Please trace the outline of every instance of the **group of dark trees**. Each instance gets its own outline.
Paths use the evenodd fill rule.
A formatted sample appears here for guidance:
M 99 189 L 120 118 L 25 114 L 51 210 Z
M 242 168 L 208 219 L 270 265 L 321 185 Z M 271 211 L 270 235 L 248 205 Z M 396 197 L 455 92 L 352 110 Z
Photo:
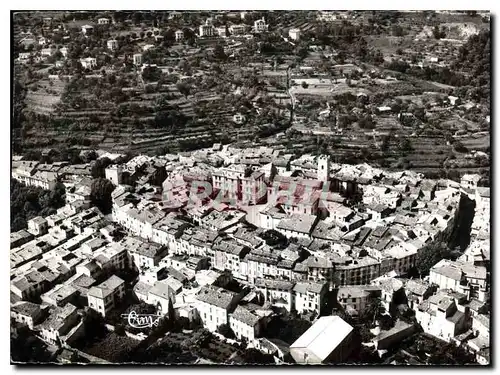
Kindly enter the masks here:
M 415 357 L 417 359 L 423 364 L 436 365 L 459 365 L 476 364 L 475 356 L 463 347 L 463 345 L 458 346 L 454 343 L 444 343 L 440 340 L 432 339 L 427 336 L 419 334 L 415 336 L 412 336 L 400 343 L 399 348 L 404 350 L 408 354 Z M 402 350 L 398 350 L 397 354 L 391 358 L 396 360 L 400 359 L 402 363 L 406 362 Z
M 440 342 L 434 346 L 435 350 L 429 351 L 431 354 L 428 360 L 428 363 L 434 365 L 460 365 L 475 364 L 477 363 L 474 354 L 472 353 L 463 346 L 458 346 L 453 343 L 448 343 L 442 346 Z
M 187 336 L 179 330 L 182 326 L 177 323 L 173 323 L 168 318 L 161 321 L 159 325 L 134 351 L 130 353 L 130 360 L 142 363 L 157 363 L 162 362 L 174 364 L 183 364 L 192 363 L 198 358 L 206 358 L 221 363 L 226 361 L 233 352 L 245 355 L 245 351 L 241 352 L 241 348 L 237 345 L 230 345 L 222 342 L 206 329 L 197 327 Z M 226 325 L 222 325 L 219 330 L 229 336 L 234 337 L 234 332 Z M 165 328 L 172 333 L 165 337 Z M 159 335 L 155 334 L 157 330 Z
M 366 35 L 377 35 L 381 33 L 383 29 L 380 25 L 375 22 L 370 22 L 370 18 L 367 23 L 359 24 L 354 24 L 346 20 L 342 21 L 341 23 L 323 24 L 313 31 L 307 32 L 305 36 L 313 38 L 322 45 L 334 48 L 337 52 L 336 61 L 343 64 L 347 56 L 351 56 L 365 63 L 371 63 L 378 64 L 383 62 L 383 56 L 380 50 L 369 48 L 368 44 L 365 38 Z
M 449 245 L 452 249 L 459 248 L 462 252 L 467 248 L 470 243 L 471 237 L 471 227 L 474 219 L 475 213 L 475 207 L 476 205 L 475 200 L 471 199 L 466 196 L 462 196 L 462 198 L 460 201 L 458 211 L 458 215 L 456 219 L 456 224 L 448 240 Z
M 374 129 L 376 126 L 372 116 L 368 115 L 365 116 L 361 117 L 360 117 L 358 121 L 358 124 L 361 129 Z
M 91 77 L 87 77 L 82 74 L 75 74 L 67 83 L 61 96 L 61 102 L 59 105 L 59 109 L 74 109 L 83 110 L 87 108 L 98 109 L 110 109 L 110 103 L 115 104 L 125 103 L 131 94 L 121 89 L 128 86 L 133 83 L 124 74 L 117 78 L 114 74 L 103 75 L 102 78 Z M 91 96 L 82 94 L 86 88 L 92 95 Z
M 462 251 L 466 249 L 470 242 L 470 229 L 474 216 L 475 202 L 467 197 L 463 197 L 460 202 L 459 207 L 459 211 L 455 226 L 449 235 L 441 241 L 436 241 L 426 245 L 418 252 L 416 262 L 416 268 L 421 276 L 427 275 L 432 267 L 442 259 L 449 259 L 454 260 L 460 255 Z
M 288 242 L 287 238 L 282 234 L 279 232 L 275 230 L 267 230 L 265 231 L 258 236 L 263 239 L 264 239 L 267 245 L 273 247 L 284 248 L 287 246 Z
M 14 179 L 11 179 L 11 190 L 10 194 L 11 210 L 11 232 L 18 231 L 27 227 L 27 221 L 37 216 L 48 216 L 55 213 L 58 208 L 64 206 L 65 202 L 65 187 L 61 184 L 56 185 L 53 190 L 44 190 L 38 187 L 28 187 Z
M 105 214 L 110 213 L 112 205 L 111 194 L 115 187 L 111 181 L 105 178 L 100 177 L 92 180 L 91 187 L 91 199 L 93 204 L 98 208 Z
M 442 259 L 449 259 L 453 257 L 452 249 L 450 249 L 446 243 L 440 243 L 433 243 L 425 246 L 417 252 L 417 256 L 416 263 L 416 267 L 420 275 L 427 275 L 432 267 Z
M 464 72 L 467 77 L 465 84 L 467 87 L 468 93 L 473 99 L 485 101 L 489 103 L 490 99 L 491 73 L 491 31 L 484 31 L 476 35 L 471 36 L 468 40 L 459 50 L 458 56 L 452 65 L 451 69 Z
M 47 345 L 39 338 L 34 335 L 32 331 L 25 327 L 18 328 L 16 334 L 11 334 L 10 345 L 11 360 L 20 363 L 48 363 L 52 361 L 52 354 L 47 349 Z
M 14 79 L 13 94 L 12 100 L 13 102 L 13 128 L 20 128 L 20 123 L 23 107 L 24 109 L 24 101 L 26 94 L 26 87 L 21 83 L 19 79 Z
M 281 340 L 291 345 L 305 332 L 311 327 L 311 322 L 292 315 L 284 314 L 280 316 L 274 316 L 268 324 L 266 330 L 265 334 L 267 338 L 276 338 Z
M 467 82 L 466 77 L 461 73 L 454 71 L 447 67 L 433 67 L 427 66 L 423 68 L 415 66 L 410 66 L 410 64 L 402 60 L 394 60 L 386 64 L 386 68 L 403 73 L 408 74 L 427 81 L 433 81 L 454 86 L 464 86 Z
M 376 321 L 380 319 L 385 315 L 386 311 L 379 297 L 371 298 L 367 306 L 363 311 L 363 314 L 359 318 L 359 322 L 362 322 L 367 325 L 373 327 Z
M 457 87 L 457 94 L 462 97 L 467 96 L 475 100 L 489 103 L 490 97 L 490 77 L 491 67 L 490 63 L 491 43 L 490 31 L 484 31 L 476 35 L 471 36 L 464 45 L 459 48 L 458 54 L 452 62 L 449 67 L 433 67 L 427 66 L 423 68 L 411 66 L 405 61 L 396 59 L 386 64 L 386 68 L 410 75 L 424 80 L 437 82 Z
M 145 67 L 142 73 L 142 78 L 147 82 L 158 82 L 162 74 L 162 70 L 154 66 L 148 66 L 146 67 Z
M 275 364 L 273 356 L 269 354 L 266 354 L 259 350 L 254 348 L 248 348 L 236 357 L 235 363 L 245 364 L 247 365 L 254 364 L 258 365 Z
M 135 363 L 174 364 L 188 364 L 193 363 L 198 358 L 189 351 L 183 348 L 178 344 L 171 342 L 167 339 L 160 341 L 156 344 L 148 348 L 148 350 L 135 355 L 129 358 L 128 362 L 132 361 Z
M 200 138 L 192 140 L 179 140 L 178 143 L 178 147 L 179 151 L 184 152 L 186 152 L 196 150 L 202 148 L 209 147 L 214 144 L 216 139 L 215 137 L 211 137 L 209 138 Z M 228 143 L 226 142 L 221 142 L 224 143 Z
M 154 123 L 155 127 L 158 128 L 169 129 L 173 133 L 182 128 L 186 125 L 189 119 L 181 112 L 177 106 L 171 105 L 165 105 L 160 111 L 155 114 Z
M 14 81 L 12 93 L 13 93 L 12 98 L 12 117 L 12 140 L 13 152 L 17 152 L 22 149 L 20 142 L 20 137 L 22 133 L 24 117 L 23 110 L 25 107 L 25 99 L 27 90 L 25 86 L 19 79 L 15 78 Z
M 158 324 L 144 330 L 132 329 L 127 326 L 127 330 L 132 330 L 135 334 L 138 331 L 149 333 L 147 337 L 137 345 L 123 353 L 123 359 L 114 362 L 128 362 L 151 363 L 165 362 L 174 363 L 191 363 L 194 358 L 190 352 L 171 342 L 166 336 L 165 340 L 161 340 L 167 332 L 180 332 L 189 326 L 184 323 L 184 318 L 180 318 L 176 316 L 172 300 L 170 300 L 168 306 L 168 310 L 166 315 L 159 319 Z M 134 307 L 138 308 L 135 313 L 149 313 L 153 312 L 154 307 L 142 303 Z M 114 332 L 125 340 L 125 327 L 118 323 Z M 125 310 L 125 314 L 133 310 L 130 307 Z M 118 316 L 113 316 L 114 321 L 118 320 Z M 169 359 L 163 359 L 166 355 Z
M 111 160 L 107 157 L 103 157 L 98 159 L 94 161 L 92 165 L 91 172 L 93 178 L 104 178 L 105 176 L 105 170 L 108 166 L 112 164 Z
M 446 33 L 445 33 L 444 29 L 440 29 L 439 26 L 436 25 L 433 30 L 433 35 L 435 39 L 441 39 L 446 37 Z

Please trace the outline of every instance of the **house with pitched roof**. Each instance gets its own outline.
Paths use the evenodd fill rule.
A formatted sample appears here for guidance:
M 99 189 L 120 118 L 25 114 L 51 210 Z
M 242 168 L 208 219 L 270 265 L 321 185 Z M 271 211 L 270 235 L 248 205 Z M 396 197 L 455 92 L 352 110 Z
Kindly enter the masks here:
M 434 265 L 430 272 L 430 282 L 438 285 L 440 289 L 450 289 L 456 292 L 467 294 L 472 298 L 476 298 L 482 301 L 486 300 L 489 287 L 488 277 L 486 268 L 481 266 L 476 266 L 472 264 L 459 261 L 452 261 L 444 259 Z
M 217 270 L 223 271 L 224 269 L 231 270 L 235 277 L 247 277 L 240 271 L 242 262 L 246 255 L 250 252 L 250 248 L 239 243 L 235 240 L 230 238 L 217 238 L 212 248 L 213 253 L 212 262 L 212 266 Z
M 11 311 L 10 316 L 18 323 L 27 325 L 32 331 L 35 325 L 42 319 L 44 314 L 44 310 L 41 305 L 30 302 L 22 301 L 16 303 L 11 306 Z
M 244 269 L 244 265 L 242 262 L 242 273 L 247 275 L 249 281 L 254 283 L 256 279 L 267 278 L 276 278 L 278 273 L 277 265 L 280 259 L 280 252 L 266 245 L 258 249 L 253 249 L 245 256 L 244 261 L 246 264 L 246 270 Z
M 337 296 L 337 300 L 341 306 L 345 309 L 346 313 L 352 316 L 359 316 L 363 314 L 368 306 L 371 298 L 381 295 L 381 288 L 374 286 L 353 285 L 355 286 L 342 286 L 338 288 Z
M 204 327 L 214 333 L 220 325 L 229 323 L 229 314 L 234 311 L 238 302 L 241 298 L 241 296 L 234 292 L 225 289 L 212 286 L 204 286 L 196 295 L 196 305 L 200 319 Z
M 468 324 L 469 313 L 468 309 L 463 309 L 459 310 L 457 301 L 450 295 L 444 292 L 441 292 L 420 303 L 415 311 L 415 316 L 423 331 L 444 341 L 450 342 L 452 338 L 466 331 Z
M 40 296 L 50 285 L 40 272 L 33 270 L 23 275 L 19 275 L 11 281 L 11 291 L 19 297 L 24 300 L 28 300 Z
M 416 309 L 418 305 L 430 296 L 435 288 L 434 288 L 427 282 L 423 280 L 417 279 L 411 279 L 406 282 L 404 287 L 406 295 L 408 302 L 408 306 L 412 309 Z
M 403 283 L 401 280 L 394 278 L 386 278 L 373 284 L 381 288 L 381 298 L 382 304 L 386 310 L 386 311 L 390 311 L 395 304 L 395 302 L 400 301 L 404 295 Z
M 328 282 L 313 282 L 309 281 L 307 282 L 297 282 L 293 289 L 295 296 L 295 310 L 299 313 L 307 312 L 308 311 L 313 312 L 320 313 L 326 302 L 326 295 L 328 291 Z
M 163 314 L 167 314 L 169 301 L 172 300 L 172 303 L 175 303 L 175 298 L 176 294 L 182 290 L 182 284 L 178 281 L 172 277 L 155 282 L 152 288 L 149 289 L 148 294 L 148 303 L 156 306 L 158 311 Z
M 229 323 L 231 328 L 234 332 L 237 338 L 241 340 L 244 336 L 249 342 L 253 342 L 260 334 L 262 330 L 265 326 L 269 316 L 262 316 L 243 305 L 238 305 L 235 309 L 229 316 Z
M 294 237 L 299 238 L 310 238 L 314 228 L 317 222 L 318 218 L 317 216 L 306 214 L 295 214 L 290 217 L 284 218 L 280 221 L 276 228 L 280 232 L 288 238 Z
M 43 340 L 51 344 L 55 344 L 64 335 L 69 332 L 72 327 L 76 324 L 78 317 L 77 308 L 73 305 L 68 303 L 63 307 L 56 307 L 50 311 L 48 318 L 39 325 L 35 327 L 35 330 L 39 331 Z
M 114 275 L 113 275 L 102 283 L 97 286 L 92 287 L 89 291 L 87 296 L 88 300 L 88 306 L 99 313 L 104 317 L 116 306 L 123 297 L 125 293 L 125 282 L 120 278 Z

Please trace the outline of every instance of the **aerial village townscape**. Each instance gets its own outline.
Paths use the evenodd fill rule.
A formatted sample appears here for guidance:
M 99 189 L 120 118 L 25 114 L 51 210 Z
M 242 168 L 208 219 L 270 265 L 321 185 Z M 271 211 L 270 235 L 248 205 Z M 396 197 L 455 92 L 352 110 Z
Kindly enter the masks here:
M 10 270 L 11 363 L 250 365 L 490 365 L 490 14 L 486 11 L 31 11 L 12 13 L 13 51 L 13 120 L 12 131 Z

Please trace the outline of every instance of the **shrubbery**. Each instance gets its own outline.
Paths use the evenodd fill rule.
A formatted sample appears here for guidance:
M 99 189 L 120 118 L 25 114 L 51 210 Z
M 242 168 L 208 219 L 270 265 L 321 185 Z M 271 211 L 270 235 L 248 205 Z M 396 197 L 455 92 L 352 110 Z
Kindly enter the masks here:
M 28 187 L 14 179 L 11 179 L 11 232 L 18 231 L 27 227 L 27 221 L 37 216 L 45 217 L 55 213 L 58 208 L 64 206 L 65 202 L 65 185 L 59 184 L 52 190 L 44 190 L 38 187 Z

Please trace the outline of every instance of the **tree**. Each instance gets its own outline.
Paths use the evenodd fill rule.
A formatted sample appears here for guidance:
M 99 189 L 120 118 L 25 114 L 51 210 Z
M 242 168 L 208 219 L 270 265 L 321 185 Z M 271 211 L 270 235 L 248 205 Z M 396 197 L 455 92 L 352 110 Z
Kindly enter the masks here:
M 248 345 L 248 340 L 244 335 L 241 339 L 241 347 L 242 349 L 246 349 Z
M 433 30 L 433 35 L 435 39 L 440 39 L 445 38 L 446 34 L 444 31 L 444 29 L 439 29 L 439 27 L 440 26 L 436 25 Z
M 82 162 L 88 163 L 91 161 L 96 160 L 98 155 L 97 154 L 94 150 L 91 150 L 83 155 L 82 158 L 83 160 L 79 161 Z M 73 164 L 77 164 L 79 163 L 73 162 L 75 159 L 75 157 L 79 157 L 77 158 L 80 159 L 79 155 L 76 155 L 70 151 L 67 151 L 70 153 L 70 157 L 69 159 L 72 165 Z M 108 158 L 104 158 L 102 159 L 106 159 Z
M 196 331 L 187 339 L 183 341 L 182 346 L 184 349 L 191 350 L 194 348 L 196 349 L 209 347 L 208 346 L 213 337 L 213 334 L 205 328 L 203 328 Z
M 312 326 L 311 322 L 306 320 L 295 317 L 293 312 L 290 314 L 286 313 L 281 316 L 276 316 L 272 318 L 268 325 L 266 329 L 266 338 L 277 338 L 286 342 L 291 345 L 304 333 Z
M 259 350 L 258 350 L 254 348 L 249 348 L 244 351 L 240 356 L 244 364 L 256 364 L 260 365 L 267 364 L 275 364 L 273 356 L 269 354 L 265 354 Z
M 160 80 L 162 73 L 161 69 L 159 69 L 156 67 L 151 66 L 147 66 L 143 71 L 142 76 L 145 81 L 150 82 L 155 82 Z
M 406 61 L 400 60 L 392 60 L 387 66 L 388 69 L 397 71 L 402 73 L 406 73 L 410 68 L 410 66 Z
M 105 176 L 105 170 L 108 166 L 112 164 L 111 160 L 108 157 L 104 157 L 99 159 L 95 160 L 94 164 L 92 165 L 91 172 L 93 178 L 104 178 Z
M 401 138 L 401 140 L 399 146 L 399 147 L 401 151 L 405 151 L 407 152 L 413 150 L 413 147 L 411 142 L 409 138 Z
M 218 44 L 214 47 L 214 51 L 213 52 L 214 56 L 217 60 L 221 60 L 223 61 L 227 60 L 227 56 L 222 45 Z
M 309 53 L 307 48 L 305 47 L 301 48 L 299 48 L 296 54 L 300 59 L 300 60 L 304 60 L 308 55 Z
M 273 247 L 280 247 L 285 248 L 288 243 L 288 241 L 286 237 L 281 233 L 273 229 L 269 230 L 267 230 L 261 234 L 260 235 L 261 238 L 265 240 L 266 244 L 267 245 Z
M 307 89 L 308 88 L 308 84 L 304 81 L 303 80 L 301 84 L 302 88 Z
M 372 326 L 378 318 L 379 319 L 386 312 L 380 297 L 376 297 L 371 299 L 363 312 L 360 316 L 360 321 L 370 323 Z
M 227 338 L 232 339 L 236 338 L 235 334 L 231 327 L 227 324 L 222 324 L 217 327 L 217 332 Z
M 40 363 L 47 363 L 51 362 L 51 354 L 47 349 L 47 344 L 34 335 L 33 332 L 26 328 L 19 328 L 16 334 L 11 336 L 11 357 L 12 361 L 31 364 Z
M 379 325 L 381 330 L 389 330 L 394 327 L 395 321 L 393 317 L 392 319 L 392 316 L 386 314 L 379 317 Z
M 456 141 L 453 146 L 455 151 L 461 153 L 466 153 L 468 152 L 468 148 L 461 142 L 460 141 Z
M 396 24 L 392 26 L 392 31 L 393 35 L 397 37 L 401 37 L 405 35 L 403 28 L 399 25 Z
M 97 338 L 101 338 L 106 335 L 107 330 L 106 330 L 103 318 L 94 310 L 88 307 L 86 307 L 83 314 L 82 319 L 85 334 L 83 338 L 86 341 L 92 341 Z
M 392 134 L 389 133 L 388 135 L 384 135 L 382 138 L 381 146 L 380 147 L 381 151 L 386 152 L 389 148 L 390 143 L 392 139 Z
M 58 208 L 64 206 L 65 202 L 65 188 L 63 184 L 57 183 L 53 190 L 46 190 L 36 187 L 29 187 L 25 186 L 14 179 L 11 179 L 11 231 L 17 231 L 27 227 L 27 221 L 37 216 L 47 216 L 55 213 Z
M 117 335 L 121 336 L 125 336 L 126 334 L 124 325 L 120 323 L 115 325 L 115 331 L 114 331 Z
M 91 197 L 92 203 L 100 209 L 104 213 L 108 213 L 111 209 L 112 203 L 111 198 L 111 194 L 115 187 L 112 182 L 104 178 L 97 178 L 92 180 L 91 187 Z
M 429 364 L 439 365 L 446 364 L 460 365 L 471 364 L 476 364 L 475 356 L 462 346 L 463 345 L 458 346 L 453 343 L 445 343 L 447 344 L 437 346 L 437 350 L 431 352 L 431 354 L 428 360 Z
M 358 120 L 358 124 L 360 128 L 365 129 L 374 129 L 375 127 L 374 121 L 370 115 L 365 115 L 367 116 L 362 117 Z
M 422 107 L 418 107 L 413 110 L 413 112 L 414 116 L 418 119 L 422 121 L 425 121 L 425 109 Z
M 176 85 L 177 90 L 183 95 L 187 97 L 190 93 L 191 87 L 186 83 L 182 82 L 178 82 Z
M 361 340 L 361 342 L 366 343 L 371 341 L 374 336 L 373 333 L 371 333 L 368 327 L 364 324 L 357 326 L 357 333 L 358 333 Z
M 156 113 L 154 122 L 154 126 L 158 128 L 164 128 L 169 129 L 173 132 L 182 127 L 186 124 L 188 120 L 186 116 L 185 116 L 179 111 L 177 107 L 170 107 L 170 109 L 163 110 Z
M 157 156 L 168 154 L 170 149 L 168 146 L 161 146 L 156 149 L 154 154 Z
M 172 298 L 169 298 L 168 307 L 168 318 L 172 326 L 174 326 L 176 322 L 176 313 L 173 304 Z
M 435 25 L 433 31 L 433 35 L 435 39 L 440 39 L 441 37 L 441 35 L 440 30 L 438 25 Z
M 423 247 L 418 251 L 416 261 L 416 267 L 419 272 L 421 276 L 427 275 L 432 267 L 442 259 L 449 259 L 451 256 L 451 249 L 444 243 L 438 242 L 440 243 L 432 243 Z

